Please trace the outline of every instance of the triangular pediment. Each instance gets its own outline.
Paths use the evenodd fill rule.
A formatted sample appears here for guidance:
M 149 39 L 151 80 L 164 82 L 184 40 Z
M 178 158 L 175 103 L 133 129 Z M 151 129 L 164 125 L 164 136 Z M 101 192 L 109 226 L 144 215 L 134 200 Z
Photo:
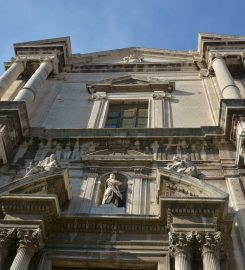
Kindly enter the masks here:
M 123 76 L 107 79 L 99 81 L 93 84 L 93 86 L 98 85 L 102 85 L 102 84 L 106 85 L 110 84 L 111 85 L 115 85 L 136 84 L 141 84 L 160 83 L 167 83 L 165 82 L 167 81 L 156 78 L 147 76 L 129 75 L 126 75 L 128 76 Z
M 154 77 L 146 76 L 133 75 L 129 75 L 127 76 L 122 76 L 108 79 L 95 82 L 95 83 L 90 84 L 86 85 L 90 92 L 100 92 L 116 90 L 128 90 L 132 89 L 135 90 L 139 89 L 142 91 L 157 91 L 155 90 L 171 92 L 175 89 L 175 83 L 171 81 L 162 80 L 158 78 Z
M 157 63 L 161 64 L 168 63 L 189 62 L 193 60 L 193 53 L 196 52 L 188 51 L 178 51 L 170 50 L 156 49 L 137 47 L 129 47 L 131 48 L 126 48 L 97 52 L 82 54 L 73 54 L 70 59 L 72 63 L 76 64 L 76 63 L 92 65 L 90 64 L 123 64 L 127 65 L 134 64 L 138 64 Z
M 159 172 L 157 187 L 158 185 L 158 198 L 162 196 L 167 197 L 183 197 L 188 198 L 186 197 L 213 198 L 228 198 L 228 194 L 217 188 L 207 183 L 203 180 L 193 177 L 164 169 L 160 169 Z

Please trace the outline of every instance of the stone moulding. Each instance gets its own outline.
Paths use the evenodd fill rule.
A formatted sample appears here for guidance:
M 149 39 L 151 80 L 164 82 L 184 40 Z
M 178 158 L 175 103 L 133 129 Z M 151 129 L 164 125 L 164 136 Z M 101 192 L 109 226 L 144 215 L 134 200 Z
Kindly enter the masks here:
M 72 195 L 71 185 L 69 180 L 68 173 L 68 169 L 56 169 L 55 171 L 49 172 L 43 172 L 32 175 L 15 181 L 11 183 L 0 188 L 0 193 L 8 194 L 42 194 L 46 195 L 50 194 L 54 194 L 57 196 L 59 203 L 61 207 L 69 200 L 71 199 Z

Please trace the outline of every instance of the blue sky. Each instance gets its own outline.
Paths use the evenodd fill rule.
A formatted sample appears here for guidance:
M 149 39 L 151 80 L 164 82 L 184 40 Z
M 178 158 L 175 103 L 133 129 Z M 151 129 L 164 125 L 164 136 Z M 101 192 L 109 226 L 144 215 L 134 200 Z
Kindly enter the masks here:
M 245 35 L 245 21 L 244 16 L 245 0 L 235 0 L 231 1 L 225 0 L 155 0 L 7 0 L 0 0 L 0 13 L 1 36 L 0 49 L 0 73 L 3 69 L 2 61 L 8 61 L 13 55 L 13 43 L 64 36 L 71 36 L 73 53 L 81 53 L 136 46 L 142 47 L 178 50 L 195 50 L 197 46 L 197 32 L 204 32 Z

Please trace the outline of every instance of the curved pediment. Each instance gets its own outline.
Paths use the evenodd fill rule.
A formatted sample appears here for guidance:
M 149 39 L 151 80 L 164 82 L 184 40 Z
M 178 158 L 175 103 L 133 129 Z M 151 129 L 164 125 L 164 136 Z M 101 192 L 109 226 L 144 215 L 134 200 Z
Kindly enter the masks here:
M 217 198 L 227 198 L 228 194 L 217 188 L 207 183 L 203 180 L 198 179 L 190 176 L 165 169 L 160 169 L 158 173 L 157 187 L 158 193 L 158 199 L 160 196 L 171 197 L 188 197 Z
M 59 204 L 61 208 L 67 201 L 71 199 L 72 195 L 71 187 L 67 170 L 61 169 L 55 169 L 57 170 L 46 172 L 42 172 L 35 174 L 16 180 L 11 183 L 0 188 L 0 194 L 15 194 L 44 195 L 53 194 L 57 196 Z

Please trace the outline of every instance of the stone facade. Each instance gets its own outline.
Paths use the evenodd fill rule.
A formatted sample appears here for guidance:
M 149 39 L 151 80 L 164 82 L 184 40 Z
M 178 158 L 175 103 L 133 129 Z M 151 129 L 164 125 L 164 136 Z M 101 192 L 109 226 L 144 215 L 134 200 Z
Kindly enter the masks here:
M 15 57 L 5 64 L 5 71 L 0 78 L 0 158 L 1 162 L 0 179 L 0 269 L 56 270 L 97 269 L 218 270 L 245 270 L 245 69 L 244 65 L 245 37 L 199 33 L 197 51 L 177 51 L 137 48 L 130 48 L 86 54 L 72 54 L 69 37 L 14 44 Z

